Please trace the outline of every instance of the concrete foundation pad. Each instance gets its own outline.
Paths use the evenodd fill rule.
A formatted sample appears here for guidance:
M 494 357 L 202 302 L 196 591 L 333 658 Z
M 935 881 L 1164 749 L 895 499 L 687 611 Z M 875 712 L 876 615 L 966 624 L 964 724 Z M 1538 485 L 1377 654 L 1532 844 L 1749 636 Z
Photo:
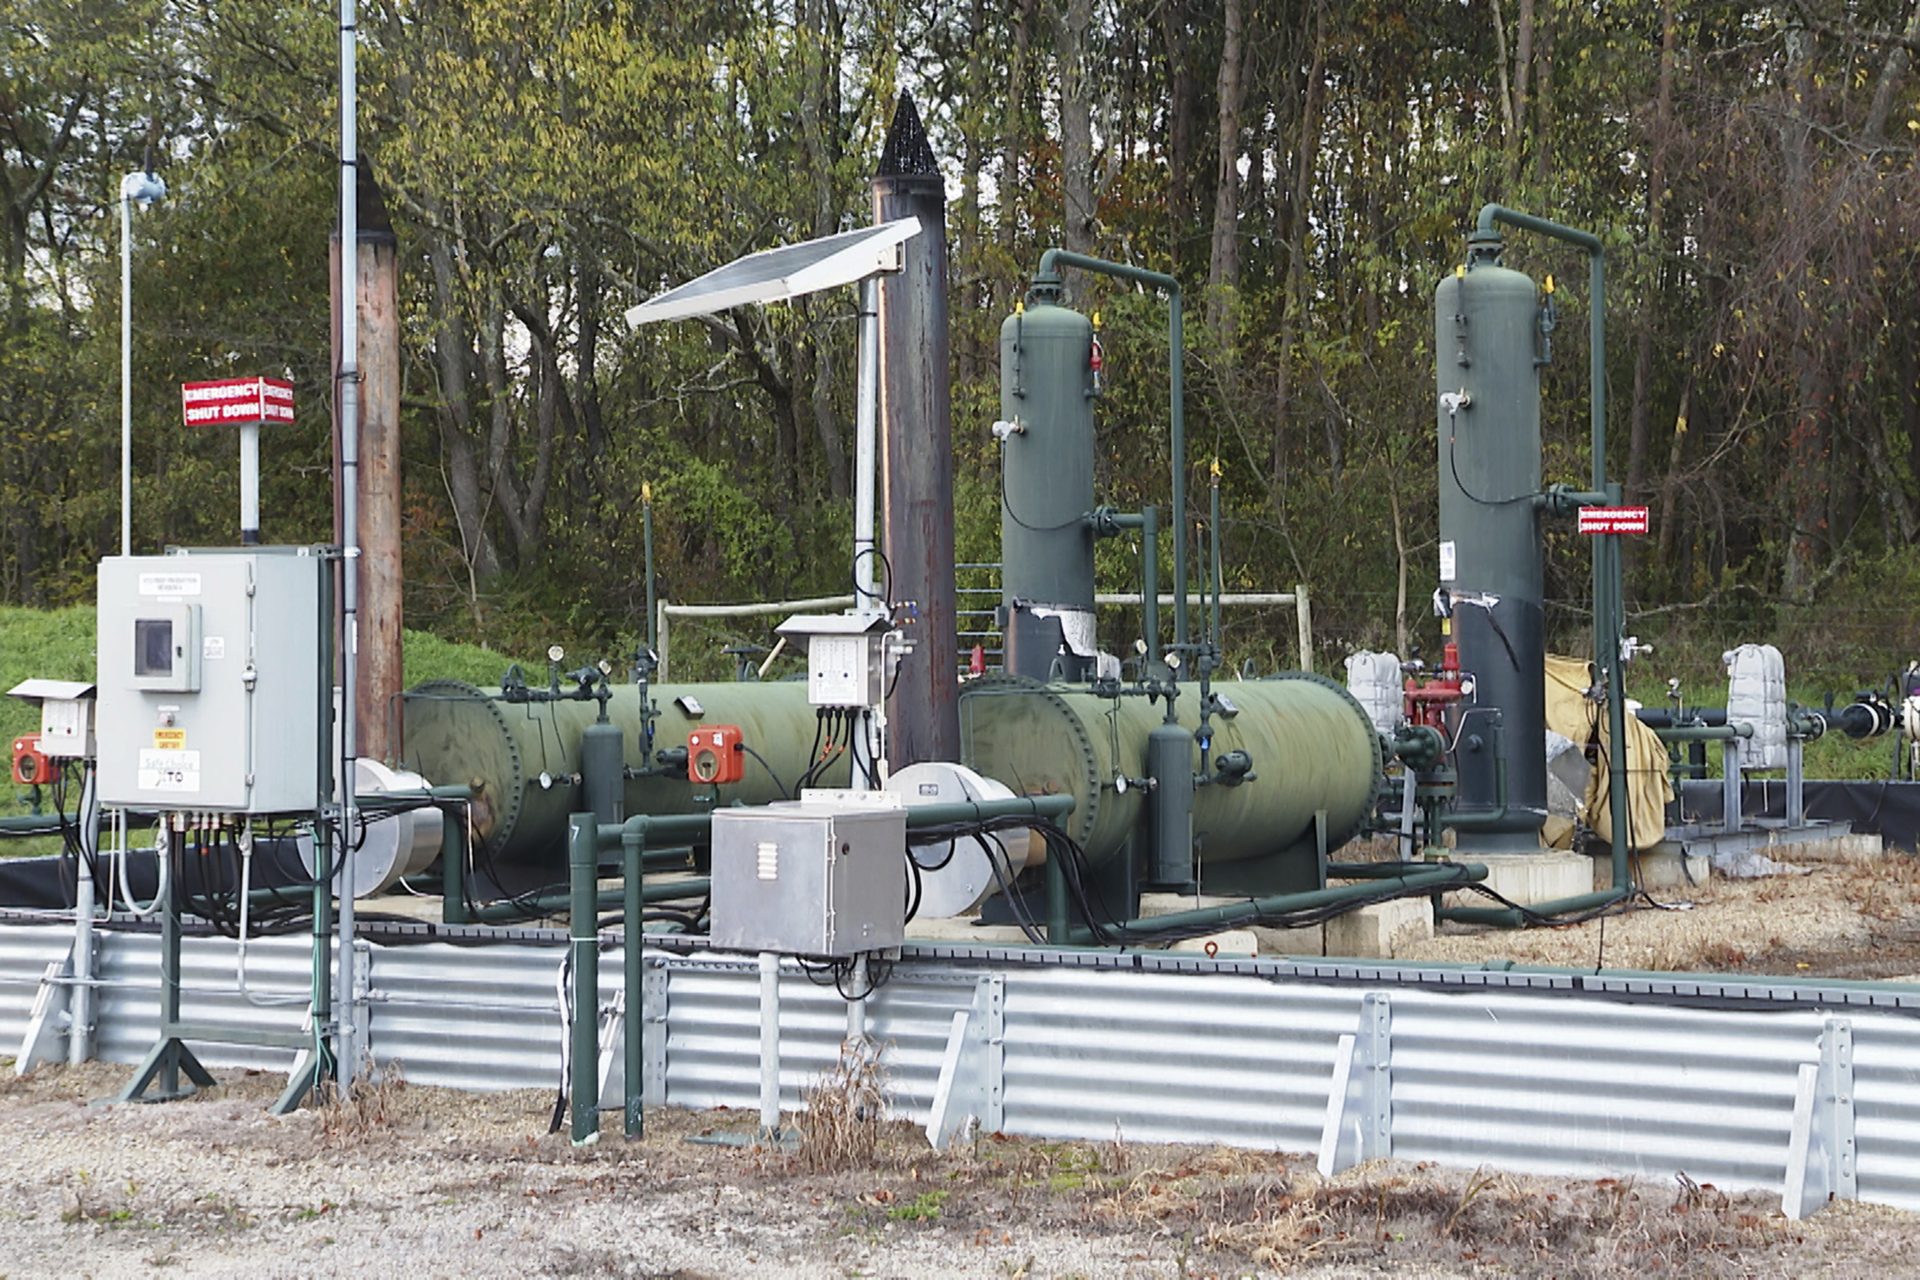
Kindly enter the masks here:
M 1433 938 L 1434 920 L 1431 900 L 1423 897 L 1398 899 L 1371 905 L 1336 917 L 1324 926 L 1326 955 L 1353 958 L 1394 958 L 1415 944 Z
M 1518 904 L 1533 905 L 1592 892 L 1594 871 L 1589 856 L 1569 852 L 1544 849 L 1537 853 L 1507 854 L 1484 854 L 1467 851 L 1453 854 L 1459 861 L 1480 863 L 1488 868 L 1485 886 Z M 1469 892 L 1456 892 L 1446 895 L 1445 904 L 1451 906 L 1497 906 L 1481 895 Z
M 1661 891 L 1684 890 L 1706 883 L 1712 872 L 1711 859 L 1702 853 L 1688 851 L 1678 842 L 1668 840 L 1633 855 L 1630 861 L 1633 882 L 1641 888 Z M 1612 863 L 1610 857 L 1593 857 L 1591 887 L 1597 891 L 1612 888 Z

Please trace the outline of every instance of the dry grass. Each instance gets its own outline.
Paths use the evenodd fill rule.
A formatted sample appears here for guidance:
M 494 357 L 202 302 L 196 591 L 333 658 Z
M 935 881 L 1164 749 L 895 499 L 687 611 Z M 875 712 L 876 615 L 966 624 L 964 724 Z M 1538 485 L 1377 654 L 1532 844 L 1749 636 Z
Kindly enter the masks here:
M 887 1097 L 888 1079 L 880 1061 L 883 1048 L 868 1038 L 844 1041 L 837 1064 L 804 1091 L 805 1112 L 799 1124 L 802 1138 L 796 1160 L 808 1172 L 836 1172 L 873 1167 L 879 1144 Z
M 1467 1176 L 1388 1167 L 1326 1181 L 1268 1156 L 1266 1172 L 1228 1174 L 1212 1160 L 1146 1170 L 1093 1203 L 1092 1220 L 1113 1228 L 1149 1232 L 1230 1264 L 1239 1259 L 1284 1272 L 1313 1264 L 1437 1262 L 1562 1276 L 1619 1277 L 1650 1271 L 1694 1275 L 1741 1274 L 1741 1254 L 1778 1240 L 1781 1230 L 1762 1198 L 1735 1198 L 1681 1175 L 1672 1196 L 1627 1180 L 1604 1178 L 1588 1184 L 1547 1184 L 1482 1169 Z
M 377 1068 L 369 1061 L 351 1090 L 344 1093 L 333 1079 L 324 1081 L 312 1092 L 309 1104 L 318 1116 L 318 1134 L 326 1145 L 338 1147 L 355 1145 L 391 1134 L 400 1120 L 407 1114 L 407 1084 L 400 1064 L 396 1061 Z

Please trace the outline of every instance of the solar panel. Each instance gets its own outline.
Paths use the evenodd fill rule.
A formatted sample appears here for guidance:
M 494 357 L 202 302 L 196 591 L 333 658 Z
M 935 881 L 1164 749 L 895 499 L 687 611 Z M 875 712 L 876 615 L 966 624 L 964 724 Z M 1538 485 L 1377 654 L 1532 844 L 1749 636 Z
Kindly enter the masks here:
M 795 244 L 786 245 L 748 255 L 663 293 L 626 312 L 628 323 L 638 325 L 719 312 L 740 305 L 775 302 L 857 282 L 872 275 L 899 270 L 899 246 L 920 232 L 918 218 L 909 217 Z

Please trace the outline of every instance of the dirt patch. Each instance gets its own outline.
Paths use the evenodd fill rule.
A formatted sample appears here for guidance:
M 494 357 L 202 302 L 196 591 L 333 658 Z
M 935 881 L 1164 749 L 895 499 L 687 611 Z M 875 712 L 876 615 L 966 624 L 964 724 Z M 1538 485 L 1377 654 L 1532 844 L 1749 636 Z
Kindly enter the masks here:
M 537 1093 L 478 1095 L 392 1086 L 376 1099 L 271 1118 L 264 1111 L 281 1079 L 244 1073 L 188 1101 L 156 1106 L 89 1106 L 124 1080 L 126 1067 L 39 1069 L 0 1088 L 10 1141 L 0 1152 L 0 1267 L 10 1274 L 303 1276 L 322 1272 L 494 1276 L 616 1275 L 697 1278 L 752 1275 L 1066 1277 L 1416 1274 L 1426 1276 L 1849 1276 L 1898 1273 L 1920 1243 L 1920 1219 L 1892 1211 L 1838 1205 L 1805 1224 L 1787 1224 L 1771 1199 L 1691 1184 L 1530 1178 L 1384 1162 L 1322 1180 L 1302 1156 L 1193 1147 L 1041 1142 L 983 1135 L 946 1154 L 929 1151 L 917 1129 L 895 1122 L 875 1125 L 872 1149 L 840 1142 L 832 1168 L 800 1151 L 692 1143 L 699 1136 L 751 1134 L 753 1117 L 737 1112 L 650 1111 L 646 1139 L 626 1143 L 611 1124 L 597 1144 L 580 1149 L 544 1132 L 552 1099 Z
M 1920 972 L 1920 858 L 1894 853 L 1881 858 L 1810 864 L 1803 873 L 1749 880 L 1713 879 L 1652 894 L 1665 910 L 1641 900 L 1632 910 L 1575 926 L 1514 932 L 1443 924 L 1434 938 L 1405 945 L 1396 959 L 1457 962 L 1509 959 L 1522 964 L 1867 979 L 1905 978 Z

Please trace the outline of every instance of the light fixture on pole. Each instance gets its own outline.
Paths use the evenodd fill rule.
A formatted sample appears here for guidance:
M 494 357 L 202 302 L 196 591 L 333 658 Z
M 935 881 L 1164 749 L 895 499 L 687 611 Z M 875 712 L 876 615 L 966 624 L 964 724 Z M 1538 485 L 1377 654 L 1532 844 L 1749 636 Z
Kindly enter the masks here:
M 122 556 L 131 555 L 131 216 L 134 202 L 149 206 L 166 195 L 164 181 L 151 172 L 136 171 L 126 175 L 120 185 L 121 327 L 121 527 L 120 551 Z

